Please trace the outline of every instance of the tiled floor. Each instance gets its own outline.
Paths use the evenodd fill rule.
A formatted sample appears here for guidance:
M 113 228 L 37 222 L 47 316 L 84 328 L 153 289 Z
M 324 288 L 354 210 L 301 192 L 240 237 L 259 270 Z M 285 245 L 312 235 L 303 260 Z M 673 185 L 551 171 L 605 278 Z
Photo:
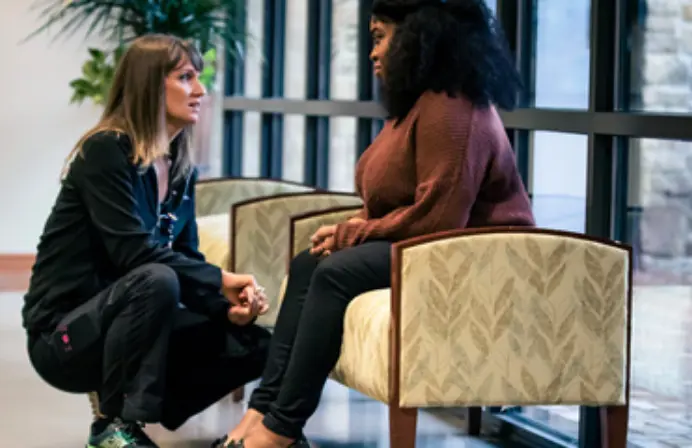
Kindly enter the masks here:
M 630 418 L 628 436 L 628 445 L 632 448 L 692 448 L 692 406 L 677 398 L 665 397 L 657 395 L 645 390 L 634 388 L 631 393 Z M 541 407 L 529 408 L 524 411 L 524 415 L 562 432 L 574 436 L 578 434 L 579 411 L 578 407 Z
M 84 396 L 66 394 L 52 389 L 35 375 L 28 363 L 24 349 L 25 339 L 20 324 L 21 293 L 0 293 L 0 447 L 53 448 L 82 447 L 90 418 L 90 410 Z M 387 412 L 385 406 L 361 396 L 334 383 L 329 383 L 318 411 L 308 425 L 307 433 L 317 446 L 325 448 L 387 447 Z M 639 386 L 636 374 L 632 392 L 629 438 L 632 448 L 692 448 L 692 398 L 684 394 L 662 394 Z M 648 330 L 637 340 L 639 349 L 634 355 L 642 361 L 634 366 L 635 374 L 641 372 L 643 365 L 648 369 L 656 368 L 661 377 L 661 385 L 680 385 L 680 379 L 692 380 L 692 363 L 680 362 L 686 350 L 668 342 L 644 351 L 641 344 L 650 340 L 651 335 L 663 333 L 657 328 L 654 311 L 642 308 L 638 313 L 635 308 L 635 328 Z M 228 399 L 196 417 L 175 434 L 155 427 L 150 431 L 164 448 L 208 447 L 209 442 L 235 423 L 244 410 L 242 404 L 234 404 Z M 488 443 L 463 437 L 458 425 L 423 412 L 419 418 L 419 447 L 490 447 Z M 547 408 L 527 408 L 524 415 L 568 434 L 576 435 L 578 431 L 578 407 L 551 407 Z M 26 283 L 26 275 L 13 275 L 0 276 L 0 291 L 10 286 L 20 290 Z M 640 308 L 649 299 L 660 304 L 663 299 L 648 292 L 637 299 Z M 653 360 L 650 352 L 662 354 L 669 352 L 673 364 Z M 668 290 L 659 292 L 669 300 L 674 296 Z M 675 368 L 680 369 L 677 377 L 666 378 Z M 659 321 L 671 323 L 671 317 L 661 316 Z M 677 304 L 665 307 L 682 312 Z M 680 335 L 674 334 L 670 342 L 679 341 Z
M 0 427 L 0 447 L 15 448 L 77 448 L 83 446 L 90 419 L 90 410 L 86 396 L 62 393 L 49 387 L 35 375 L 28 362 L 25 350 L 25 337 L 20 325 L 21 295 L 16 293 L 0 293 Z M 387 438 L 387 412 L 385 406 L 365 398 L 334 383 L 330 383 L 325 392 L 320 408 L 306 428 L 306 434 L 319 448 L 384 448 L 389 446 Z M 157 427 L 151 428 L 150 432 L 163 448 L 195 448 L 208 447 L 210 442 L 238 420 L 244 410 L 242 404 L 235 404 L 227 400 L 207 410 L 190 421 L 174 434 Z M 480 440 L 463 437 L 460 429 L 425 412 L 419 415 L 418 448 L 479 448 L 493 446 Z

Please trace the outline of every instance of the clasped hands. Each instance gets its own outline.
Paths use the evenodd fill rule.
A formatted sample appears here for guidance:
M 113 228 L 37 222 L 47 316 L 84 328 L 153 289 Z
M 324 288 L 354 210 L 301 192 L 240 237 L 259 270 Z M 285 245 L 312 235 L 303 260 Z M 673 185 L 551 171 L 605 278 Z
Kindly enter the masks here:
M 331 254 L 335 246 L 335 239 L 336 225 L 321 226 L 311 237 L 312 246 L 310 250 L 310 254 L 317 256 L 327 256 Z M 366 221 L 360 218 L 354 217 L 348 220 L 348 222 L 353 223 L 361 223 Z
M 266 313 L 269 309 L 264 289 L 257 284 L 254 276 L 245 274 L 237 274 L 225 271 L 222 271 L 222 292 L 229 301 L 231 305 L 228 311 L 228 318 L 231 323 L 242 326 L 246 325 L 258 316 Z

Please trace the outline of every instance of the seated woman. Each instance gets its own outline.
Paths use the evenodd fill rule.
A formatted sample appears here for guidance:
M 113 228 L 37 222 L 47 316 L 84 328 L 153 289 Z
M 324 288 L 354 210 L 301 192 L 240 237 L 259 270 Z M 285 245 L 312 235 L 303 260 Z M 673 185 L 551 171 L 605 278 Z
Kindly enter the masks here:
M 207 263 L 199 250 L 195 214 L 195 173 L 190 158 L 190 127 L 197 121 L 204 90 L 198 76 L 203 66 L 200 54 L 186 42 L 169 36 L 153 35 L 134 40 L 119 64 L 103 117 L 78 143 L 68 160 L 59 194 L 45 226 L 23 311 L 30 359 L 38 374 L 48 383 L 61 390 L 75 393 L 98 392 L 101 418 L 93 422 L 88 443 L 89 448 L 157 446 L 140 430 L 140 424 L 158 422 L 172 430 L 239 386 L 259 377 L 265 364 L 270 334 L 251 323 L 258 315 L 267 311 L 266 299 L 251 275 L 233 274 Z
M 292 259 L 286 291 L 270 346 L 268 361 L 259 386 L 251 396 L 249 409 L 239 424 L 217 445 L 271 448 L 307 445 L 302 432 L 308 418 L 316 411 L 324 384 L 339 358 L 345 312 L 350 300 L 367 291 L 390 287 L 391 243 L 435 232 L 483 226 L 535 226 L 529 198 L 517 169 L 514 154 L 495 106 L 512 107 L 519 81 L 495 20 L 483 0 L 374 0 L 370 26 L 374 43 L 371 58 L 383 88 L 383 102 L 389 116 L 382 131 L 358 162 L 355 182 L 365 205 L 362 213 L 345 223 L 321 228 L 313 237 L 313 247 Z

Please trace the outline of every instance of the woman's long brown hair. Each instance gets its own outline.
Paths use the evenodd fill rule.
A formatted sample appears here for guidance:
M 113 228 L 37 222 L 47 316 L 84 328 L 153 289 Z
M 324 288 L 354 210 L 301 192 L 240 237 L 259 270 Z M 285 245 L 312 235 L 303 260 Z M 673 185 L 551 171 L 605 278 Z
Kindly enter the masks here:
M 152 34 L 140 37 L 131 43 L 118 65 L 104 111 L 98 123 L 83 135 L 68 156 L 64 174 L 68 171 L 70 162 L 81 152 L 82 146 L 87 139 L 97 133 L 105 131 L 112 131 L 125 134 L 131 139 L 133 148 L 132 162 L 138 166 L 149 167 L 160 156 L 172 155 L 172 177 L 175 182 L 185 176 L 192 167 L 190 144 L 191 127 L 185 127 L 171 143 L 166 130 L 165 80 L 169 73 L 188 60 L 200 72 L 203 67 L 203 60 L 197 49 L 190 43 L 170 35 Z

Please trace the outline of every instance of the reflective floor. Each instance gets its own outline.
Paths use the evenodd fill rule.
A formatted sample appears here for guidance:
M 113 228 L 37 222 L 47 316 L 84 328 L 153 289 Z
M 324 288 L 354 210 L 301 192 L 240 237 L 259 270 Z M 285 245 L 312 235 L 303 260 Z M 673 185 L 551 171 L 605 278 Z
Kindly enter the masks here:
M 25 352 L 25 337 L 20 323 L 21 293 L 0 293 L 0 446 L 18 448 L 83 448 L 91 417 L 90 408 L 86 396 L 67 394 L 54 390 L 39 379 L 30 367 Z M 387 410 L 384 405 L 366 398 L 331 381 L 326 389 L 319 409 L 309 423 L 306 432 L 316 448 L 389 448 L 388 436 Z M 233 404 L 230 399 L 219 403 L 191 420 L 177 432 L 172 433 L 155 426 L 147 430 L 164 448 L 187 448 L 208 447 L 211 441 L 225 432 L 229 426 L 235 424 L 244 411 L 244 404 Z M 464 437 L 459 422 L 420 412 L 417 446 L 421 448 L 438 448 L 491 447 L 490 443 Z

